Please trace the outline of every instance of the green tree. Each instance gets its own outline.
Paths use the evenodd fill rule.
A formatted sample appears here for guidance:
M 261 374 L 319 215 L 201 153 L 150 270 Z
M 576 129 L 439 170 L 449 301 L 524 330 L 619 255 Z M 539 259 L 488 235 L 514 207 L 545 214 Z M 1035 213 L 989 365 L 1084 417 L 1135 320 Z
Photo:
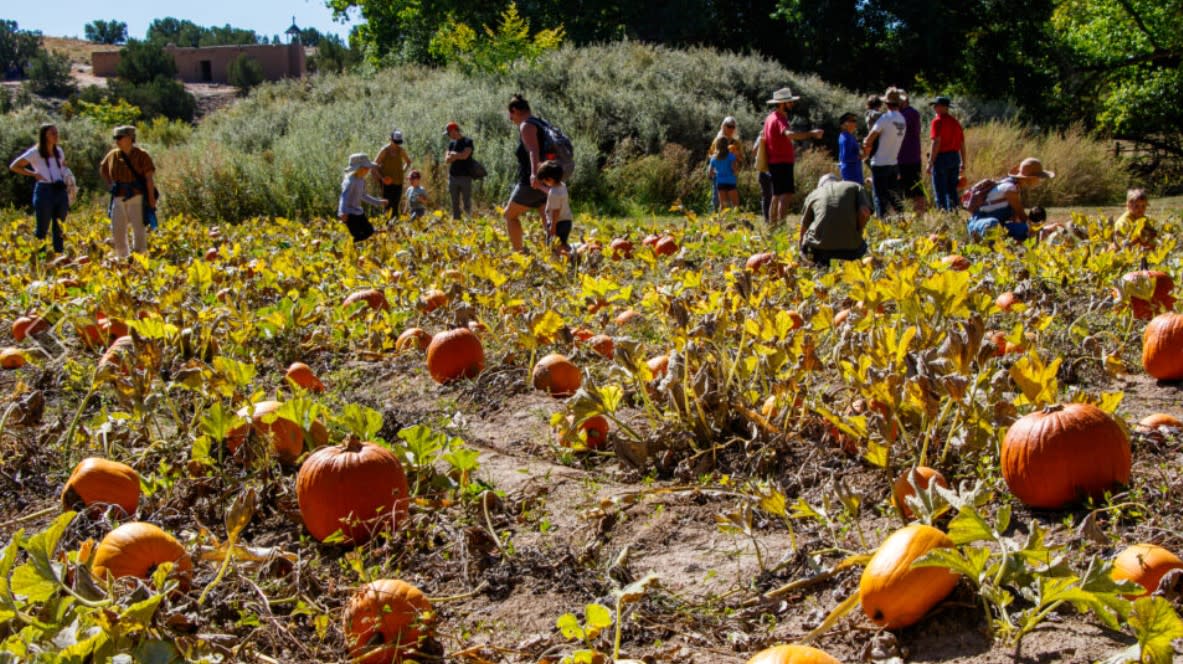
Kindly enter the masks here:
M 332 34 L 320 35 L 315 53 L 308 61 L 307 65 L 310 72 L 326 72 L 341 73 L 360 63 L 363 59 L 361 53 L 347 44 L 338 35 Z
M 1066 90 L 1072 96 L 1078 112 L 1095 121 L 1098 127 L 1119 138 L 1142 141 L 1177 157 L 1183 157 L 1183 138 L 1178 130 L 1183 123 L 1183 13 L 1178 3 L 1159 0 L 1065 0 L 1056 9 L 1052 21 L 1063 46 L 1070 52 Z
M 429 50 L 435 56 L 446 62 L 456 62 L 465 70 L 486 73 L 506 73 L 517 62 L 533 63 L 544 53 L 559 47 L 564 37 L 564 30 L 562 26 L 540 30 L 531 36 L 529 22 L 519 14 L 516 3 L 512 1 L 502 13 L 496 30 L 484 25 L 482 35 L 478 35 L 471 27 L 450 17 L 437 31 L 430 44 Z
M 26 84 L 32 92 L 43 96 L 66 97 L 78 90 L 71 74 L 71 63 L 69 57 L 62 53 L 53 53 L 41 48 L 29 61 L 26 72 L 28 77 Z
M 41 33 L 36 31 L 20 30 L 16 21 L 8 20 L 0 20 L 0 77 L 17 78 L 24 76 L 26 67 L 40 48 L 41 38 Z
M 189 47 L 267 43 L 265 37 L 261 37 L 252 30 L 237 28 L 229 25 L 210 27 L 200 26 L 191 21 L 169 17 L 153 20 L 149 25 L 146 36 L 146 41 L 161 46 L 165 46 L 171 43 L 177 46 Z
M 140 108 L 146 119 L 162 116 L 188 121 L 192 120 L 196 107 L 196 100 L 175 77 L 176 73 L 175 61 L 159 44 L 132 40 L 120 51 L 121 58 L 116 70 L 117 78 L 107 84 L 113 99 L 123 99 Z
M 113 19 L 112 21 L 96 20 L 84 26 L 84 34 L 87 40 L 95 43 L 112 45 L 124 43 L 128 39 L 127 23 Z
M 120 61 L 116 68 L 116 75 L 123 80 L 135 84 L 141 84 L 151 82 L 158 77 L 171 78 L 175 77 L 177 71 L 173 57 L 164 51 L 161 45 L 150 42 L 143 42 L 132 39 L 126 46 L 120 50 Z
M 242 54 L 230 63 L 228 70 L 228 82 L 239 89 L 240 94 L 244 94 L 264 81 L 264 73 L 262 65 L 255 58 Z

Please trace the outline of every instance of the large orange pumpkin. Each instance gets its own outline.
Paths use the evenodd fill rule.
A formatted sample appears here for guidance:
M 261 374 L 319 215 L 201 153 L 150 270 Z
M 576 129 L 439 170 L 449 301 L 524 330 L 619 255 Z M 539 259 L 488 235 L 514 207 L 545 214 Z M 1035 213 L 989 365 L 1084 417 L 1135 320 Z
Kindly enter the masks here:
M 821 650 L 808 646 L 792 644 L 793 645 L 780 645 L 766 649 L 758 653 L 748 660 L 747 664 L 842 664 L 838 660 Z
M 572 396 L 582 383 L 582 372 L 568 358 L 560 354 L 552 353 L 542 358 L 534 367 L 532 376 L 534 388 L 544 391 L 557 398 Z
M 1145 589 L 1144 593 L 1127 597 L 1131 599 L 1147 596 L 1156 590 L 1163 576 L 1172 569 L 1183 569 L 1183 560 L 1167 549 L 1153 544 L 1142 543 L 1133 545 L 1122 551 L 1114 561 L 1112 576 L 1115 580 L 1126 580 L 1136 582 Z
M 271 423 L 264 422 L 264 417 L 277 411 L 284 405 L 279 401 L 268 400 L 254 404 L 253 410 L 246 408 L 238 410 L 237 415 L 242 418 L 251 417 L 253 430 L 256 435 L 271 442 L 271 447 L 281 462 L 290 464 L 295 462 L 305 449 L 303 429 L 295 422 L 286 418 L 277 416 Z M 226 440 L 227 447 L 233 455 L 246 440 L 248 428 L 245 423 L 229 431 Z M 314 421 L 308 432 L 315 447 L 328 443 L 328 431 L 320 421 Z
M 953 542 L 941 531 L 928 525 L 913 524 L 896 531 L 884 541 L 868 563 L 860 580 L 860 600 L 865 614 L 877 625 L 891 629 L 906 627 L 918 621 L 935 605 L 947 596 L 957 584 L 959 576 L 947 569 L 938 567 L 911 568 L 913 563 L 933 549 L 953 547 Z
M 134 469 L 122 463 L 92 456 L 83 460 L 76 465 L 61 494 L 62 501 L 66 509 L 73 509 L 80 504 L 87 507 L 96 504 L 107 504 L 120 506 L 127 515 L 135 514 L 140 496 L 140 485 L 138 475 Z
M 1064 405 L 1054 405 L 1029 414 L 1015 422 L 1007 432 L 1002 446 L 1001 467 L 1003 477 L 1016 497 L 1031 508 L 1058 509 L 1077 501 L 1083 496 L 1098 497 L 1113 486 L 1129 483 L 1131 467 L 1131 453 L 1128 439 L 1122 427 L 1102 410 L 1090 404 L 1075 403 Z
M 913 484 L 923 490 L 927 490 L 934 480 L 939 487 L 948 488 L 948 483 L 940 472 L 930 467 L 924 466 L 918 466 L 901 474 L 894 482 L 892 495 L 894 503 L 906 519 L 910 520 L 914 515 L 907 503 L 907 498 L 916 494 Z
M 473 378 L 483 371 L 485 364 L 483 347 L 478 336 L 468 328 L 458 328 L 436 334 L 427 347 L 426 362 L 429 373 L 436 382 L 442 384 L 461 378 Z
M 319 448 L 306 459 L 298 472 L 296 487 L 299 508 L 306 527 L 313 536 L 322 541 L 340 529 L 348 542 L 361 544 L 368 540 L 374 532 L 391 527 L 397 528 L 408 517 L 409 487 L 402 465 L 392 452 L 378 445 L 351 439 L 342 445 Z
M 326 390 L 323 382 L 319 379 L 308 365 L 302 362 L 295 362 L 290 365 L 285 374 L 285 378 L 295 385 L 305 390 L 318 393 Z
M 364 289 L 350 294 L 343 302 L 343 306 L 348 307 L 357 302 L 363 301 L 367 303 L 368 308 L 374 310 L 385 310 L 390 307 L 384 293 L 376 289 Z
M 1149 320 L 1157 314 L 1171 310 L 1174 305 L 1175 299 L 1171 294 L 1174 286 L 1172 278 L 1164 272 L 1151 270 L 1143 270 L 1126 274 L 1122 277 L 1123 289 L 1127 291 L 1137 285 L 1139 281 L 1152 280 L 1154 285 L 1150 300 L 1132 296 L 1130 298 L 1130 305 L 1135 317 L 1142 320 Z
M 18 348 L 10 348 L 0 349 L 0 369 L 10 370 L 19 368 L 25 365 L 27 361 L 23 351 Z
M 381 579 L 360 587 L 351 598 L 344 612 L 344 630 L 352 661 L 356 664 L 399 664 L 429 631 L 432 614 L 431 602 L 419 589 L 401 580 Z
M 109 532 L 102 540 L 96 550 L 92 572 L 100 580 L 108 575 L 118 578 L 131 576 L 148 579 L 159 565 L 166 562 L 175 563 L 174 571 L 180 580 L 182 587 L 187 587 L 192 568 L 191 559 L 181 544 L 173 537 L 155 525 L 144 522 L 128 522 Z
M 1183 314 L 1163 313 L 1152 320 L 1146 327 L 1143 333 L 1143 351 L 1142 360 L 1145 371 L 1151 376 L 1157 379 L 1170 381 L 1183 379 Z

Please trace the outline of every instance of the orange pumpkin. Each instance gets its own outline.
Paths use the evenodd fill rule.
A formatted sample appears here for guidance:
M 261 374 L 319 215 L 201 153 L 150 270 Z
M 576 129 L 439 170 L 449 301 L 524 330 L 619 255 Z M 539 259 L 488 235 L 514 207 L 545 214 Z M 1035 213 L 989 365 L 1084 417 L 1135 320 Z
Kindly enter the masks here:
M 614 355 L 614 340 L 610 335 L 596 335 L 587 340 L 590 347 L 598 354 L 607 359 L 612 359 Z
M 138 475 L 134 469 L 122 463 L 92 456 L 83 460 L 76 465 L 61 494 L 62 503 L 66 509 L 74 509 L 80 504 L 87 507 L 97 504 L 107 504 L 119 506 L 128 515 L 135 514 L 140 496 L 140 483 Z
M 115 339 L 100 358 L 98 365 L 98 370 L 115 370 L 126 373 L 135 365 L 135 351 L 133 339 L 129 336 L 123 336 Z
M 777 255 L 773 252 L 763 252 L 752 255 L 748 258 L 745 264 L 746 269 L 753 272 L 759 272 L 765 266 L 774 262 Z
M 1127 600 L 1146 596 L 1157 590 L 1162 577 L 1168 572 L 1175 569 L 1183 569 L 1183 560 L 1167 549 L 1153 544 L 1142 543 L 1133 545 L 1122 551 L 1115 559 L 1112 574 L 1113 579 L 1132 581 L 1142 586 L 1146 592 L 1137 595 L 1127 596 Z
M 429 313 L 448 304 L 448 295 L 439 289 L 430 289 L 422 294 L 419 301 L 419 308 L 424 313 Z
M 1054 405 L 1029 414 L 1015 422 L 1007 432 L 1002 446 L 1001 465 L 1002 475 L 1013 494 L 1027 506 L 1045 509 L 1058 509 L 1075 502 L 1083 496 L 1100 497 L 1107 489 L 1130 482 L 1131 454 L 1128 438 L 1121 426 L 1103 411 L 1091 404 L 1073 403 L 1065 405 Z
M 643 238 L 642 243 L 645 246 L 654 247 L 661 238 L 662 237 L 652 233 L 647 235 Z
M 609 432 L 609 421 L 602 415 L 595 415 L 585 420 L 579 427 L 577 431 L 557 431 L 558 444 L 565 447 L 572 447 L 576 443 L 585 444 L 588 449 L 595 450 L 601 449 L 605 446 Z M 585 441 L 579 440 L 579 432 L 584 432 Z M 568 425 L 573 424 L 573 416 L 568 416 Z
M 628 259 L 632 257 L 633 248 L 633 243 L 625 238 L 616 238 L 611 241 L 609 246 L 610 250 L 610 257 L 614 260 Z
M 376 289 L 364 289 L 350 294 L 343 302 L 343 306 L 348 307 L 358 302 L 365 301 L 370 310 L 385 310 L 390 307 L 384 293 Z
M 110 318 L 101 312 L 96 315 L 96 320 L 102 340 L 109 344 L 121 337 L 129 335 L 130 331 L 128 325 L 122 320 Z
M 1020 302 L 1020 301 L 1013 291 L 1007 291 L 998 296 L 995 301 L 995 305 L 1004 312 L 1010 312 L 1016 302 Z
M 630 308 L 617 315 L 614 321 L 618 326 L 625 326 L 639 319 L 640 317 L 640 313 Z
M 351 598 L 344 612 L 344 629 L 352 663 L 357 664 L 400 664 L 428 631 L 433 614 L 430 602 L 419 589 L 400 580 L 383 579 L 361 586 Z
M 672 237 L 667 235 L 659 239 L 653 246 L 654 253 L 658 256 L 664 256 L 676 254 L 679 248 L 676 240 Z
M 1146 327 L 1143 333 L 1143 348 L 1142 359 L 1145 372 L 1156 379 L 1170 381 L 1183 379 L 1183 314 L 1164 313 L 1155 317 Z
M 1173 308 L 1175 299 L 1171 294 L 1174 285 L 1171 277 L 1164 272 L 1151 270 L 1143 270 L 1126 274 L 1122 278 L 1122 289 L 1126 292 L 1138 286 L 1143 280 L 1151 280 L 1153 284 L 1153 292 L 1149 300 L 1134 296 L 1130 296 L 1130 305 L 1135 317 L 1141 320 L 1149 320 L 1159 313 L 1169 311 Z
M 557 398 L 572 396 L 582 383 L 582 372 L 568 358 L 560 354 L 552 353 L 540 359 L 533 369 L 532 377 L 534 388 L 546 392 Z
M 646 364 L 655 381 L 664 377 L 668 371 L 669 357 L 666 353 L 649 359 Z
M 933 549 L 953 547 L 953 542 L 941 531 L 928 525 L 913 524 L 896 531 L 884 541 L 868 563 L 861 577 L 859 592 L 864 613 L 877 625 L 891 629 L 906 627 L 916 623 L 935 605 L 947 596 L 958 582 L 958 576 L 947 569 L 936 567 L 912 568 L 912 563 Z
M 422 352 L 426 350 L 432 341 L 432 336 L 421 328 L 413 327 L 406 330 L 397 338 L 395 346 L 396 350 L 403 351 L 414 349 Z
M 1160 428 L 1175 429 L 1183 429 L 1183 422 L 1176 418 L 1168 414 L 1162 413 L 1157 413 L 1145 417 L 1138 422 L 1136 429 L 1139 433 L 1156 433 Z
M 339 529 L 348 543 L 360 544 L 368 540 L 375 531 L 398 528 L 407 518 L 410 492 L 406 476 L 399 460 L 386 448 L 352 438 L 343 445 L 322 447 L 314 452 L 304 461 L 297 475 L 296 490 L 301 515 L 308 530 L 316 539 L 323 541 Z
M 794 330 L 802 328 L 804 324 L 804 320 L 800 313 L 795 310 L 790 310 L 786 312 L 791 322 L 791 329 Z
M 49 323 L 40 317 L 34 316 L 23 316 L 15 320 L 12 326 L 12 334 L 15 341 L 19 342 L 25 340 L 28 336 L 37 334 L 49 329 Z
M 949 255 L 942 258 L 941 263 L 945 266 L 954 271 L 963 271 L 968 270 L 971 264 L 968 259 L 961 255 Z
M 18 348 L 9 347 L 0 350 L 0 369 L 10 370 L 20 368 L 26 364 L 27 360 L 22 350 Z
M 475 333 L 467 328 L 458 328 L 436 334 L 427 347 L 426 362 L 429 373 L 436 382 L 442 384 L 462 378 L 473 378 L 483 371 L 485 364 L 483 346 Z
M 840 664 L 840 661 L 821 650 L 808 646 L 792 644 L 793 645 L 780 645 L 766 649 L 758 653 L 748 660 L 747 664 Z
M 236 412 L 238 416 L 244 418 L 250 417 L 252 421 L 251 427 L 256 435 L 271 442 L 271 448 L 282 463 L 293 464 L 305 450 L 304 431 L 298 423 L 283 417 L 277 417 L 270 423 L 264 422 L 264 416 L 272 414 L 279 410 L 283 404 L 273 400 L 266 400 L 254 404 L 253 410 L 245 407 Z M 246 440 L 249 426 L 245 423 L 233 429 L 227 434 L 226 443 L 231 454 L 235 454 Z M 308 432 L 315 448 L 324 445 L 328 442 L 328 431 L 320 421 L 314 421 Z
M 290 365 L 285 374 L 285 378 L 295 385 L 305 390 L 318 393 L 324 391 L 325 387 L 323 383 L 315 374 L 308 365 L 302 362 L 295 362 Z
M 579 343 L 588 341 L 594 336 L 596 336 L 594 332 L 584 327 L 580 327 L 572 330 L 572 337 Z
M 905 518 L 909 520 L 913 517 L 913 513 L 907 502 L 908 497 L 916 495 L 916 487 L 926 491 L 934 480 L 939 487 L 948 488 L 948 484 L 941 472 L 926 466 L 918 466 L 903 473 L 894 481 L 892 495 L 893 503 Z
M 94 577 L 102 579 L 109 575 L 115 578 L 132 577 L 148 579 L 159 565 L 168 562 L 175 564 L 174 572 L 180 580 L 182 588 L 187 587 L 192 569 L 191 559 L 181 544 L 173 537 L 155 525 L 144 522 L 129 522 L 118 527 L 107 534 L 97 547 L 92 570 Z

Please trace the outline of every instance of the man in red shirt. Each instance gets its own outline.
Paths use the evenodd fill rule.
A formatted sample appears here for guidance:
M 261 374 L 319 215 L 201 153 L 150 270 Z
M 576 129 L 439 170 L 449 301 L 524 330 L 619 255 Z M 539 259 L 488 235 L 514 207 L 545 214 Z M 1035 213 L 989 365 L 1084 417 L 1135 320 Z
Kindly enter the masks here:
M 779 225 L 787 214 L 795 190 L 794 175 L 795 152 L 793 141 L 811 138 L 821 139 L 823 134 L 822 128 L 809 131 L 794 131 L 789 124 L 789 114 L 799 97 L 793 95 L 791 89 L 786 87 L 775 91 L 772 98 L 766 102 L 776 107 L 767 117 L 763 126 L 763 136 L 772 183 L 772 200 L 769 215 L 770 222 L 774 227 Z
M 937 116 L 931 121 L 930 136 L 931 142 L 926 171 L 931 175 L 936 208 L 948 211 L 956 210 L 959 204 L 958 183 L 966 169 L 966 153 L 963 129 L 957 119 L 948 113 L 952 100 L 946 96 L 939 96 L 932 103 Z

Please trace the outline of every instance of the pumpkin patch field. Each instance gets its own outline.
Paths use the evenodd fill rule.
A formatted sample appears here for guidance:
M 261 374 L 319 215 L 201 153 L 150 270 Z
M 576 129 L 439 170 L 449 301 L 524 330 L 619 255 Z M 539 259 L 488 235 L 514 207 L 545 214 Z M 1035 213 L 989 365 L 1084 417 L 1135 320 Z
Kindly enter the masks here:
M 579 218 L 571 256 L 556 256 L 536 242 L 525 254 L 511 252 L 501 220 L 402 222 L 358 246 L 333 222 L 274 219 L 215 226 L 180 217 L 162 221 L 148 252 L 121 263 L 109 258 L 105 220 L 94 212 L 70 217 L 67 257 L 39 256 L 22 215 L 0 223 L 0 662 L 362 662 L 783 664 L 793 662 L 1172 662 L 1183 634 L 1183 322 L 1175 284 L 1183 280 L 1179 220 L 1163 219 L 1156 247 L 1124 243 L 1104 217 L 1073 213 L 1041 241 L 967 244 L 962 221 L 934 215 L 870 225 L 869 258 L 818 268 L 796 256 L 794 227 L 770 234 L 757 219 L 735 214 L 644 219 Z

